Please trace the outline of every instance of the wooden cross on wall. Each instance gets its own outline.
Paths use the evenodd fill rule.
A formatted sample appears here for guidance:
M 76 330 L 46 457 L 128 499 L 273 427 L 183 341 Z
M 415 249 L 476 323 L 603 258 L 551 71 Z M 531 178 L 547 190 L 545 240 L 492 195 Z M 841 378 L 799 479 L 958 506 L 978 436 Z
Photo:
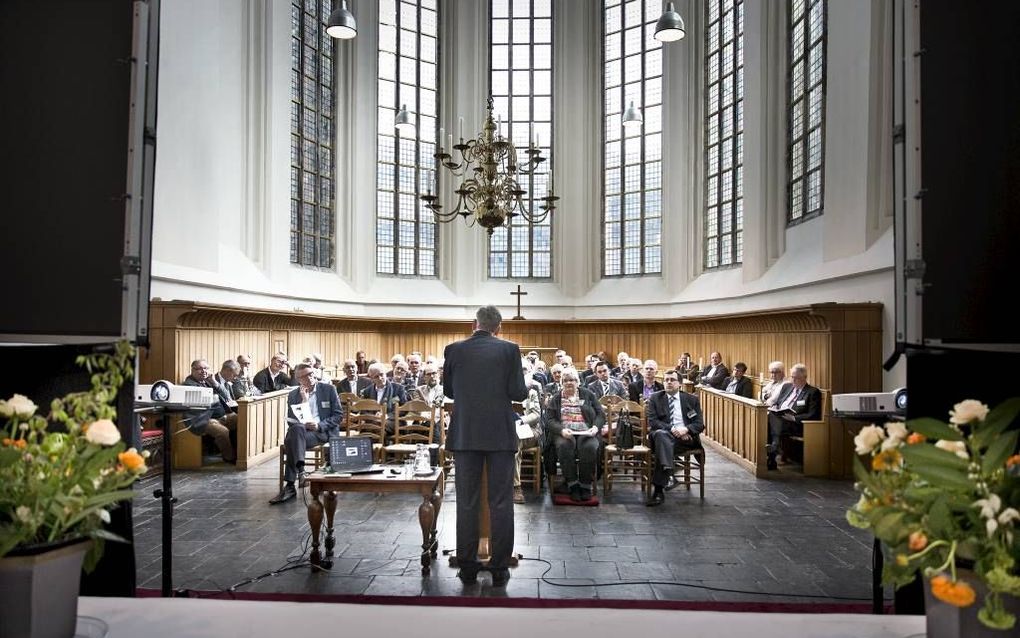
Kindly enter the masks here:
M 521 297 L 529 293 L 521 291 L 521 286 L 522 285 L 518 284 L 516 293 L 512 290 L 510 294 L 517 297 L 517 313 L 513 320 L 522 320 L 526 319 L 521 315 Z

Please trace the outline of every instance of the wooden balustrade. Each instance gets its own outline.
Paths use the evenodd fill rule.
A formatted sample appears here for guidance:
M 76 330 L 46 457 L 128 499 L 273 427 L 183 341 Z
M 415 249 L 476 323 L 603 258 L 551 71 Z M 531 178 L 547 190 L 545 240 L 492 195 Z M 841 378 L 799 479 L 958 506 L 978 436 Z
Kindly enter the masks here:
M 699 386 L 696 391 L 700 401 L 706 428 L 701 437 L 706 444 L 759 477 L 767 476 L 766 462 L 767 456 L 765 447 L 768 441 L 768 427 L 767 410 L 764 404 L 758 401 L 723 392 L 715 389 Z
M 280 446 L 283 442 L 288 427 L 286 422 L 289 388 L 254 397 L 238 399 L 237 446 L 237 468 L 244 470 L 278 456 Z

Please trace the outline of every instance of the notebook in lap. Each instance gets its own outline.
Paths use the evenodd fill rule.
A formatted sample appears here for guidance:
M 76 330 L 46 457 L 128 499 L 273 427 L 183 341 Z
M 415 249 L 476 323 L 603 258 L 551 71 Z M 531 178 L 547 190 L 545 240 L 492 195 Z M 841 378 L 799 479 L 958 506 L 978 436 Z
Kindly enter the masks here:
M 329 447 L 330 465 L 333 472 L 354 474 L 375 473 L 382 473 L 385 468 L 381 465 L 373 463 L 373 442 L 370 436 L 353 436 L 351 437 L 332 437 L 329 441 Z

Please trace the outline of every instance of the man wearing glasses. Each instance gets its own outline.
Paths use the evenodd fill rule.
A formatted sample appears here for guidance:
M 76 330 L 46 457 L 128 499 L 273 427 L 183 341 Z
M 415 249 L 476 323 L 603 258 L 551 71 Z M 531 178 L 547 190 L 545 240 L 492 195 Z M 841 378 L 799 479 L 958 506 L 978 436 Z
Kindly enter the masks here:
M 286 354 L 279 352 L 273 356 L 268 366 L 255 375 L 253 382 L 254 386 L 262 393 L 266 393 L 287 388 L 292 385 L 291 379 L 285 372 L 288 364 Z
M 760 401 L 770 407 L 774 404 L 776 398 L 783 387 L 788 382 L 785 378 L 785 367 L 782 361 L 773 361 L 768 364 L 769 381 L 763 385 L 759 397 Z

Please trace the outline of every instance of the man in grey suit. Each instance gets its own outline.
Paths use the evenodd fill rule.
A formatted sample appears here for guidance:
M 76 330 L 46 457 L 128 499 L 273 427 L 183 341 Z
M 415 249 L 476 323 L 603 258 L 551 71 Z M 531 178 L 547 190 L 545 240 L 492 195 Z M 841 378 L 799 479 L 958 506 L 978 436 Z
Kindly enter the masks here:
M 629 399 L 629 391 L 620 381 L 611 377 L 608 365 L 606 362 L 599 361 L 596 365 L 594 371 L 595 377 L 588 385 L 587 389 L 595 394 L 596 398 L 600 399 L 604 396 L 609 395 L 615 395 L 623 399 Z
M 522 371 L 520 350 L 517 344 L 497 338 L 501 325 L 501 313 L 493 306 L 484 306 L 477 311 L 472 337 L 450 344 L 444 349 L 443 390 L 455 403 L 447 438 L 447 446 L 456 456 L 455 482 L 457 497 L 456 549 L 460 570 L 457 576 L 465 583 L 475 582 L 481 566 L 477 558 L 479 535 L 479 506 L 483 467 L 487 468 L 489 512 L 491 527 L 491 555 L 489 567 L 494 587 L 504 586 L 509 579 L 509 562 L 512 556 L 514 537 L 513 508 L 513 487 L 514 457 L 518 443 L 512 401 L 524 401 L 528 394 Z

